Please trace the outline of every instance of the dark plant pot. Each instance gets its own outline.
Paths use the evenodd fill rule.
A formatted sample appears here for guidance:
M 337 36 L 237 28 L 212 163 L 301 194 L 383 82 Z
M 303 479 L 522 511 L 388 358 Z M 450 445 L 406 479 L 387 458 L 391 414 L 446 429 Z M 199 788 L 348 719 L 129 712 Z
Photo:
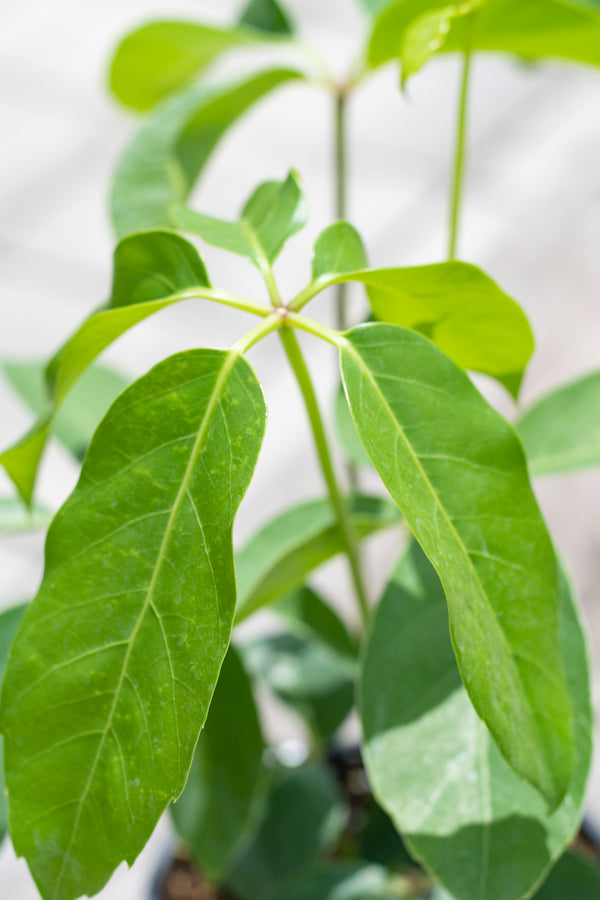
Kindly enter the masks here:
M 174 847 L 172 851 L 166 854 L 156 873 L 151 886 L 149 900 L 233 900 L 231 895 L 204 882 L 201 874 L 191 859 L 182 851 Z

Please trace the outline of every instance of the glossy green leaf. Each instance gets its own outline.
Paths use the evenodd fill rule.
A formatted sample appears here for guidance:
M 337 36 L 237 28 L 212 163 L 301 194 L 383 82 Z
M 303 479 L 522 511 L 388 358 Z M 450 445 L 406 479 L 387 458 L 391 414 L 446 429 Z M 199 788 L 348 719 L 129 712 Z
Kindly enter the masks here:
M 429 341 L 417 333 L 393 326 L 370 323 L 351 330 L 341 345 L 341 363 L 344 385 L 356 427 L 381 478 L 405 516 L 408 524 L 439 573 L 447 596 L 452 637 L 460 669 L 471 699 L 513 769 L 543 793 L 552 807 L 559 805 L 573 777 L 574 755 L 571 706 L 565 674 L 560 662 L 559 625 L 559 578 L 553 548 L 528 480 L 525 457 L 515 431 L 481 396 L 465 374 Z
M 24 437 L 0 455 L 0 461 L 27 504 L 31 500 L 38 468 L 56 413 L 67 393 L 94 359 L 123 333 L 149 316 L 182 299 L 180 292 L 195 288 L 201 293 L 209 284 L 205 268 L 195 248 L 182 238 L 172 232 L 158 230 L 131 236 L 121 241 L 115 251 L 112 296 L 107 306 L 87 319 L 55 355 L 46 369 L 47 396 L 44 408 L 37 420 Z
M 440 51 L 444 45 L 452 27 L 458 25 L 457 21 L 470 15 L 487 0 L 462 0 L 464 1 L 445 6 L 441 9 L 429 11 L 422 15 L 408 27 L 402 39 L 400 50 L 400 58 L 402 65 L 402 80 L 403 84 L 423 66 L 433 54 Z M 462 23 L 463 31 L 468 25 Z
M 54 420 L 52 430 L 56 437 L 76 459 L 82 460 L 95 429 L 113 401 L 125 388 L 129 382 L 125 377 L 111 369 L 97 365 L 82 374 L 81 378 L 71 392 Z M 3 362 L 2 368 L 11 385 L 37 417 L 45 413 L 48 400 L 44 376 L 45 365 L 38 361 L 21 361 L 16 360 Z
M 170 809 L 178 834 L 186 842 L 202 869 L 211 880 L 217 881 L 223 877 L 236 850 L 247 829 L 259 791 L 264 744 L 250 682 L 236 650 L 230 646 L 221 670 L 205 727 L 200 736 L 186 785 L 181 796 Z
M 328 740 L 348 716 L 354 704 L 354 688 L 356 661 L 356 650 L 346 628 L 334 611 L 309 588 L 305 587 L 282 598 L 270 607 L 285 626 L 285 630 L 252 640 L 243 646 L 244 659 L 254 676 L 263 680 L 276 695 L 306 720 L 313 733 L 322 741 Z
M 243 900 L 268 900 L 281 881 L 335 847 L 346 821 L 347 812 L 333 775 L 323 766 L 312 764 L 293 770 L 279 770 L 273 773 L 273 784 L 257 834 L 238 860 L 227 880 Z
M 242 28 L 221 29 L 207 25 L 180 21 L 155 21 L 147 24 L 126 36 L 117 49 L 110 69 L 110 87 L 117 98 L 127 106 L 143 111 L 148 110 L 164 97 L 183 86 L 194 76 L 198 74 L 225 51 L 238 47 L 248 46 L 260 39 L 259 35 Z
M 558 862 L 541 888 L 535 895 L 535 900 L 597 900 L 600 895 L 600 867 L 574 853 L 566 853 Z
M 526 59 L 557 58 L 600 66 L 600 8 L 592 4 L 579 5 L 563 0 L 486 0 L 477 11 L 472 43 L 475 50 L 512 53 Z M 368 60 L 372 67 L 402 56 L 403 44 L 410 26 L 419 27 L 418 20 L 425 14 L 448 5 L 438 0 L 398 0 L 384 10 L 375 23 L 368 50 Z M 460 23 L 456 19 L 448 21 L 450 28 L 438 50 L 447 51 L 461 51 L 464 44 L 464 33 Z
M 530 894 L 578 828 L 591 754 L 591 716 L 588 661 L 584 635 L 566 579 L 562 583 L 560 614 L 560 653 L 565 660 L 569 689 L 575 713 L 576 773 L 565 799 L 552 815 L 536 790 L 520 779 L 506 763 L 471 704 L 460 677 L 448 631 L 445 595 L 436 572 L 414 542 L 398 565 L 374 616 L 364 658 L 360 702 L 365 741 L 365 761 L 372 788 L 415 854 L 449 890 L 455 900 L 517 900 Z
M 345 456 L 347 460 L 357 466 L 364 466 L 371 467 L 371 461 L 357 432 L 351 415 L 343 388 L 340 386 L 335 398 L 334 415 L 337 435 Z
M 525 448 L 531 473 L 537 475 L 566 472 L 600 465 L 600 373 L 596 372 L 563 386 L 548 394 L 536 403 L 520 417 L 517 427 Z
M 279 2 L 275 0 L 250 0 L 239 19 L 239 24 L 259 29 L 263 31 L 282 36 L 292 36 L 294 32 L 292 23 L 287 13 Z
M 300 230 L 306 222 L 307 210 L 298 175 L 292 171 L 283 182 L 273 181 L 264 183 L 255 190 L 245 205 L 237 222 L 232 222 L 200 214 L 181 204 L 175 204 L 171 210 L 172 222 L 181 230 L 201 236 L 208 243 L 249 259 L 260 269 L 268 268 L 278 256 L 287 240 Z
M 285 511 L 266 524 L 236 555 L 236 568 L 238 588 L 238 604 L 237 621 L 241 621 L 256 610 L 301 585 L 311 571 L 344 550 L 345 546 L 339 531 L 335 514 L 329 500 L 314 500 Z M 358 537 L 363 538 L 400 521 L 397 509 L 388 501 L 373 497 L 358 496 L 350 499 L 350 511 Z
M 391 885 L 391 874 L 381 867 L 358 860 L 330 861 L 317 863 L 297 873 L 277 888 L 272 895 L 271 900 L 327 900 L 398 900 L 398 893 Z
M 26 608 L 26 604 L 4 610 L 0 615 L 0 685 L 2 684 L 10 647 Z M 6 835 L 8 827 L 8 813 L 4 780 L 4 763 L 3 740 L 0 735 L 0 844 Z
M 313 248 L 312 265 L 312 277 L 313 281 L 330 278 L 364 269 L 368 266 L 368 262 L 363 242 L 355 228 L 345 221 L 339 221 L 325 229 L 318 237 Z
M 271 69 L 236 81 L 218 85 L 193 85 L 168 98 L 147 117 L 120 159 L 116 171 L 111 194 L 111 210 L 114 227 L 119 237 L 150 228 L 171 226 L 170 208 L 175 202 L 184 202 L 222 136 L 251 106 L 272 90 L 288 82 L 302 77 L 301 72 L 290 69 Z
M 182 791 L 228 643 L 236 605 L 231 531 L 233 518 L 250 479 L 263 435 L 265 412 L 261 390 L 249 366 L 235 351 L 193 350 L 171 357 L 154 368 L 119 397 L 95 433 L 76 489 L 54 519 L 47 538 L 45 575 L 39 592 L 26 614 L 15 643 L 3 686 L 1 724 L 5 739 L 11 834 L 17 853 L 25 857 L 44 899 L 69 900 L 98 892 L 122 859 L 131 864 L 145 844 L 165 806 Z
M 533 351 L 534 344 L 530 325 L 520 306 L 500 289 L 491 279 L 475 266 L 460 262 L 447 262 L 433 265 L 405 268 L 355 271 L 336 276 L 323 274 L 311 287 L 312 293 L 342 281 L 355 281 L 365 284 L 374 313 L 380 320 L 422 332 L 462 368 L 481 372 L 497 379 L 516 397 L 525 369 Z
M 0 535 L 39 530 L 43 530 L 49 525 L 51 518 L 51 513 L 43 506 L 37 504 L 27 508 L 21 499 L 14 497 L 0 497 Z

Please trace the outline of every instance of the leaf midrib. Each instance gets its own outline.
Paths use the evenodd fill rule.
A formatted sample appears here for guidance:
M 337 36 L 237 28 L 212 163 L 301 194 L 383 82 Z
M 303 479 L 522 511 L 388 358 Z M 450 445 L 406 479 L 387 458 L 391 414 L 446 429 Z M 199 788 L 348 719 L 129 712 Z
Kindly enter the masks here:
M 237 352 L 231 349 L 225 357 L 199 428 L 182 481 L 172 508 L 143 605 L 130 637 L 105 728 L 101 733 L 98 749 L 91 768 L 90 773 L 79 801 L 68 846 L 64 854 L 53 895 L 55 900 L 59 900 L 59 889 L 65 872 L 66 864 L 70 856 L 82 810 L 86 800 L 107 738 L 112 729 L 113 718 L 127 673 L 127 669 L 136 640 L 146 613 L 153 604 L 153 596 L 159 572 L 163 562 L 176 518 L 189 485 L 189 481 L 215 408 L 221 395 L 224 383 L 238 358 Z

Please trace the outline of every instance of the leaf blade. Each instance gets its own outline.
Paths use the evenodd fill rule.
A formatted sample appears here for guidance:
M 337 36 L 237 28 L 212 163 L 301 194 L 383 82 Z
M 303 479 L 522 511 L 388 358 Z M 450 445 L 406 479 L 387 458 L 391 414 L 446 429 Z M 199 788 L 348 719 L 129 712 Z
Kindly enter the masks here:
M 341 348 L 342 377 L 355 424 L 379 474 L 403 512 L 410 527 L 439 572 L 448 598 L 452 636 L 458 661 L 470 698 L 514 770 L 537 787 L 555 807 L 566 791 L 574 770 L 570 702 L 558 652 L 558 573 L 553 549 L 528 481 L 523 453 L 513 430 L 481 397 L 465 375 L 425 338 L 395 326 L 376 324 L 352 329 Z M 524 611 L 521 617 L 515 616 L 515 604 Z M 549 708 L 555 715 L 545 718 Z
M 232 351 L 188 351 L 164 361 L 128 389 L 112 407 L 93 440 L 76 490 L 57 516 L 48 536 L 45 580 L 19 631 L 2 691 L 2 728 L 5 735 L 11 830 L 17 853 L 25 855 L 43 896 L 67 900 L 98 891 L 123 857 L 131 864 L 144 845 L 165 805 L 181 792 L 228 642 L 236 604 L 231 535 L 232 520 L 253 471 L 264 428 L 264 402 L 256 379 L 245 361 Z

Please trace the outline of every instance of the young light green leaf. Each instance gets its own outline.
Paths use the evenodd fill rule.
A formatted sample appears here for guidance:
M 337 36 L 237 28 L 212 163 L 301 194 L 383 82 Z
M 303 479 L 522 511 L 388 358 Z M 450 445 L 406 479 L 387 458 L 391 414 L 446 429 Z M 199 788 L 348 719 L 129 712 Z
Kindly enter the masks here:
M 562 856 L 539 891 L 535 895 L 535 900 L 570 900 L 574 898 L 578 900 L 596 900 L 600 895 L 600 868 L 590 860 L 584 858 L 578 854 L 568 852 Z
M 37 504 L 27 508 L 21 499 L 14 497 L 0 497 L 0 534 L 11 534 L 30 531 L 43 530 L 48 526 L 52 517 L 50 511 L 43 506 Z
M 464 0 L 466 1 L 448 5 L 439 10 L 430 11 L 421 16 L 408 27 L 401 42 L 400 53 L 400 58 L 402 69 L 402 85 L 423 66 L 433 54 L 440 51 L 444 45 L 452 27 L 456 24 L 456 20 L 463 19 L 474 12 L 486 0 Z
M 26 608 L 26 603 L 6 610 L 0 613 L 0 685 L 2 684 L 10 647 Z M 0 844 L 6 835 L 8 827 L 8 821 L 5 784 L 4 783 L 4 763 L 3 740 L 0 735 Z
M 275 0 L 250 0 L 239 19 L 240 25 L 256 28 L 275 35 L 292 37 L 294 33 L 294 28 L 289 16 L 280 3 Z
M 534 60 L 549 58 L 565 59 L 600 66 L 600 8 L 591 4 L 581 5 L 563 0 L 528 0 L 527 4 L 518 0 L 485 0 L 477 10 L 471 42 L 475 50 L 512 53 L 522 58 Z M 419 21 L 423 15 L 434 10 L 440 11 L 446 4 L 437 0 L 398 0 L 385 9 L 376 21 L 371 37 L 368 52 L 369 65 L 376 66 L 402 56 L 403 43 L 411 27 L 419 28 Z M 437 49 L 445 52 L 462 51 L 464 44 L 463 28 L 457 27 L 457 19 L 449 19 L 445 40 Z
M 282 880 L 332 849 L 338 841 L 347 819 L 347 811 L 338 787 L 331 772 L 323 766 L 312 764 L 293 770 L 276 770 L 273 774 L 273 784 L 257 834 L 238 860 L 227 880 L 242 899 L 268 898 Z
M 363 242 L 359 234 L 353 226 L 344 221 L 339 221 L 325 229 L 318 237 L 313 248 L 312 267 L 312 277 L 313 281 L 335 277 L 367 268 L 368 262 Z
M 257 638 L 243 645 L 242 650 L 248 667 L 255 677 L 262 679 L 275 694 L 306 720 L 314 734 L 322 741 L 328 741 L 350 713 L 354 703 L 354 687 L 356 663 L 356 649 L 343 623 L 332 609 L 309 588 L 304 587 L 278 600 L 270 608 L 286 627 L 284 631 Z
M 591 715 L 588 662 L 584 634 L 567 581 L 563 578 L 560 606 L 560 639 L 575 716 L 576 756 L 575 776 L 561 805 L 551 816 L 540 795 L 508 766 L 470 703 L 458 671 L 449 635 L 445 593 L 434 569 L 415 542 L 398 564 L 375 613 L 365 652 L 361 684 L 361 713 L 365 738 L 365 761 L 372 788 L 415 854 L 458 900 L 516 900 L 529 895 L 578 829 L 591 755 Z
M 283 882 L 273 893 L 269 900 L 335 900 L 398 900 L 398 891 L 392 887 L 392 874 L 379 866 L 358 860 L 338 860 L 315 863 L 303 869 Z
M 345 549 L 345 545 L 339 531 L 334 510 L 328 500 L 315 500 L 300 505 L 284 512 L 266 524 L 236 555 L 236 568 L 238 588 L 238 607 L 236 621 L 241 621 L 259 608 L 286 594 L 302 584 L 309 573 Z M 397 509 L 387 501 L 373 497 L 358 496 L 350 499 L 350 512 L 357 535 L 362 538 L 400 521 Z
M 513 769 L 542 792 L 552 808 L 558 806 L 573 777 L 574 755 L 571 703 L 560 655 L 558 610 L 559 584 L 555 554 L 528 480 L 525 457 L 515 431 L 481 396 L 465 374 L 429 341 L 417 333 L 393 326 L 370 323 L 351 330 L 341 344 L 341 365 L 344 385 L 356 427 L 378 473 L 405 516 L 410 527 L 437 570 L 446 591 L 453 642 L 459 666 L 471 700 Z
M 596 372 L 563 386 L 548 394 L 527 410 L 518 421 L 517 428 L 524 445 L 531 473 L 538 475 L 566 472 L 600 465 L 600 372 Z
M 113 401 L 125 388 L 129 382 L 125 377 L 113 370 L 97 364 L 84 372 L 57 414 L 52 429 L 56 437 L 76 459 L 82 460 L 95 429 Z M 11 385 L 36 416 L 44 415 L 47 410 L 48 396 L 45 381 L 45 365 L 39 361 L 29 361 L 9 360 L 2 363 L 2 368 Z
M 194 350 L 164 360 L 119 397 L 97 430 L 83 465 L 80 482 L 52 523 L 47 540 L 45 574 L 39 593 L 27 611 L 12 650 L 2 692 L 1 729 L 5 736 L 11 834 L 17 853 L 25 856 L 44 900 L 69 900 L 97 892 L 123 858 L 131 864 L 149 837 L 162 811 L 183 789 L 229 639 L 236 604 L 231 531 L 233 518 L 251 477 L 264 431 L 265 410 L 261 390 L 248 364 L 234 351 Z
M 114 227 L 119 237 L 150 228 L 171 227 L 169 210 L 173 203 L 185 201 L 195 182 L 222 136 L 252 105 L 272 90 L 285 83 L 303 77 L 299 71 L 288 69 L 270 69 L 236 81 L 217 85 L 193 85 L 168 98 L 147 117 L 118 163 L 111 193 L 111 210 Z
M 148 110 L 165 96 L 182 87 L 194 76 L 198 74 L 224 52 L 233 48 L 247 46 L 260 41 L 261 36 L 248 29 L 238 28 L 221 29 L 207 25 L 178 21 L 155 21 L 147 24 L 126 36 L 117 49 L 110 69 L 110 87 L 117 98 L 126 105 L 140 111 Z
M 0 455 L 0 461 L 26 503 L 30 504 L 38 468 L 56 413 L 67 393 L 93 360 L 116 339 L 132 327 L 154 313 L 182 299 L 180 291 L 197 290 L 196 296 L 210 296 L 210 287 L 205 267 L 194 247 L 174 232 L 158 230 L 130 236 L 119 243 L 115 251 L 112 295 L 107 306 L 87 319 L 55 355 L 46 369 L 47 395 L 43 411 L 26 435 Z
M 178 835 L 186 842 L 202 869 L 211 881 L 220 881 L 225 874 L 236 850 L 247 829 L 259 791 L 264 743 L 250 682 L 236 650 L 230 646 L 224 661 L 205 726 L 200 736 L 186 785 L 182 795 L 170 808 Z
M 462 368 L 481 372 L 497 379 L 516 397 L 525 369 L 533 351 L 534 344 L 530 325 L 520 306 L 500 289 L 492 279 L 473 265 L 453 261 L 439 264 L 406 268 L 358 270 L 338 275 L 323 274 L 310 287 L 310 296 L 331 285 L 347 281 L 364 282 L 374 313 L 380 320 L 422 332 Z
M 197 213 L 182 204 L 175 204 L 171 210 L 172 221 L 178 229 L 201 236 L 208 243 L 249 259 L 261 270 L 268 269 L 279 254 L 287 240 L 300 230 L 306 222 L 306 204 L 297 173 L 291 171 L 283 182 L 273 181 L 264 183 L 257 188 L 244 206 L 238 222 L 231 222 Z

